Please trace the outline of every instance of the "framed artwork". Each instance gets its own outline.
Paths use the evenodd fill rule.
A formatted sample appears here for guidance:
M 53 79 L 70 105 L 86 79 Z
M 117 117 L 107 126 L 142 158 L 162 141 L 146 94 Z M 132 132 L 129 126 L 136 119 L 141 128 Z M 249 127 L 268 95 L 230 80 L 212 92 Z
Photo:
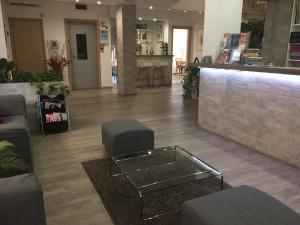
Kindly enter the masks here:
M 202 50 L 203 48 L 203 29 L 198 29 L 197 34 L 197 42 L 196 44 L 197 50 Z
M 50 40 L 49 42 L 50 46 L 50 48 L 53 52 L 53 50 L 58 50 L 59 48 L 59 44 L 57 40 Z
M 157 22 L 156 25 L 156 41 L 159 42 L 164 42 L 164 23 L 162 22 Z

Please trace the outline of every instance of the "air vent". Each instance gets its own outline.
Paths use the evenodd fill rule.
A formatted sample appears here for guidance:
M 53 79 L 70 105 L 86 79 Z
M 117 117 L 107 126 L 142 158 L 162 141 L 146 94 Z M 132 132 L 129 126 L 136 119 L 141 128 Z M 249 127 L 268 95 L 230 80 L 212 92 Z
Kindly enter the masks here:
M 76 9 L 81 10 L 87 10 L 87 5 L 81 4 L 77 4 L 75 5 Z
M 40 5 L 31 3 L 21 3 L 11 2 L 10 5 L 15 6 L 31 7 L 40 7 Z

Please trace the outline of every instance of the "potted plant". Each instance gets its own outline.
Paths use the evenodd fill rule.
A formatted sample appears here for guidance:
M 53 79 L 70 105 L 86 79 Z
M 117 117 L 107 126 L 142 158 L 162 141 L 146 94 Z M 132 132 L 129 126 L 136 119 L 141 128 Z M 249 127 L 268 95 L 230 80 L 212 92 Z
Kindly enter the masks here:
M 65 68 L 66 67 L 72 62 L 70 60 L 66 59 L 65 54 L 65 44 L 62 45 L 62 48 L 58 42 L 54 41 L 49 41 L 47 45 L 48 49 L 49 56 L 50 56 L 48 60 L 47 61 L 47 65 L 54 71 L 59 74 L 63 75 L 63 72 Z
M 11 143 L 7 141 L 0 141 L 0 178 L 8 177 L 26 173 L 30 172 L 30 168 L 23 160 L 19 158 L 19 155 L 15 152 L 14 145 Z
M 188 66 L 186 70 L 186 75 L 184 78 L 183 87 L 184 91 L 183 96 L 185 99 L 197 99 L 199 95 L 199 81 L 200 83 L 199 69 L 197 65 L 192 64 Z
M 36 89 L 36 94 L 40 96 L 40 98 L 44 99 L 48 99 L 55 98 L 63 100 L 67 97 L 71 95 L 71 92 L 69 87 L 62 82 L 51 82 L 47 83 L 43 82 L 35 82 L 37 83 L 32 83 L 33 87 L 34 85 Z
M 1 58 L 0 61 L 0 83 L 5 83 L 10 81 L 11 79 L 12 81 L 12 72 L 15 68 L 15 65 L 13 61 L 8 61 L 7 59 L 3 58 Z

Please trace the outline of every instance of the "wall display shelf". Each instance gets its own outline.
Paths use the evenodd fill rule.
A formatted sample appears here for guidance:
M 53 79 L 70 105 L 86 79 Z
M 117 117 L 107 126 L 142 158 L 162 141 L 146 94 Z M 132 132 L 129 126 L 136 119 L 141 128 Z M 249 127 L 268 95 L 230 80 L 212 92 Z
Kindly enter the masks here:
M 37 103 L 38 117 L 39 115 L 40 124 L 43 135 L 53 133 L 63 132 L 67 131 L 71 132 L 71 131 L 68 106 L 66 97 L 63 95 L 59 95 L 53 98 L 46 96 L 40 96 L 38 101 Z
M 292 12 L 291 23 L 290 28 L 289 39 L 289 43 L 287 47 L 286 66 L 289 67 L 300 67 L 300 0 L 294 0 Z

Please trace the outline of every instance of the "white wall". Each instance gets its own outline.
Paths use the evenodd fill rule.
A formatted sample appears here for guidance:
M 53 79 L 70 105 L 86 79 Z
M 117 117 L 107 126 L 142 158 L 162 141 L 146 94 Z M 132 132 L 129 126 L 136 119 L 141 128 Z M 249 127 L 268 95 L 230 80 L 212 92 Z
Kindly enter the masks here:
M 0 1 L 0 58 L 7 58 L 7 50 L 5 36 L 4 22 L 3 18 L 3 14 L 2 1 Z
M 110 26 L 109 10 L 106 6 L 88 5 L 88 10 L 86 11 L 76 10 L 73 3 L 56 2 L 48 1 L 41 1 L 41 8 L 27 7 L 5 5 L 6 17 L 36 18 L 42 18 L 44 27 L 45 43 L 49 40 L 56 40 L 62 43 L 66 43 L 65 28 L 65 18 L 72 19 L 100 20 L 104 20 Z M 111 59 L 111 43 L 105 45 L 104 53 L 101 53 L 100 61 L 101 65 L 101 87 L 107 87 L 112 86 Z M 10 39 L 8 42 L 8 53 L 10 57 L 12 56 L 10 44 Z M 65 79 L 68 83 L 68 73 L 65 69 Z
M 231 33 L 240 33 L 241 22 L 242 16 L 242 12 L 243 0 L 206 0 L 205 3 L 204 31 L 203 51 L 203 55 L 211 55 L 215 59 L 218 50 L 224 33 L 228 32 Z

